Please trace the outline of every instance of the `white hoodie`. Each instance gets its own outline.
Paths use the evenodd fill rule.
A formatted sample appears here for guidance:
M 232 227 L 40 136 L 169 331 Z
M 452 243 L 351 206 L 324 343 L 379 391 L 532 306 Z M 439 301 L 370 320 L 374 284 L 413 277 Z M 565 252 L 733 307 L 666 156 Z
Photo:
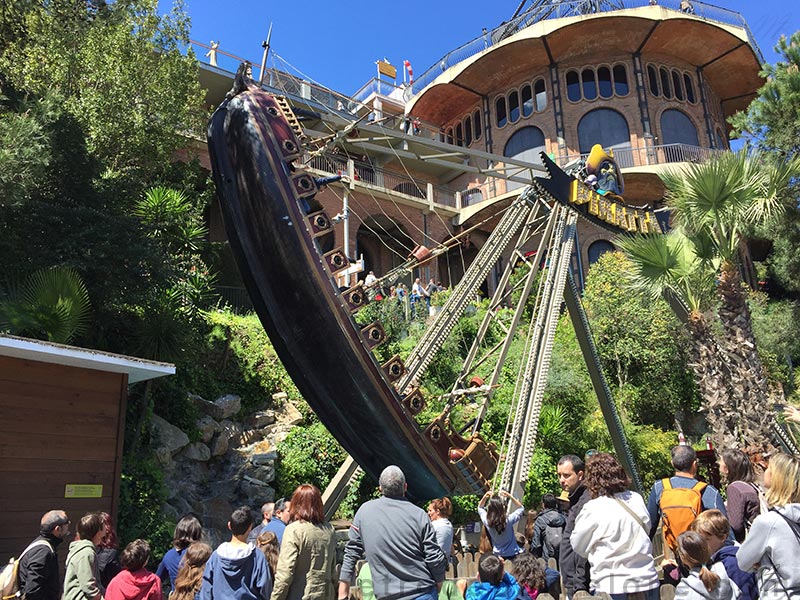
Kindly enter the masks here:
M 652 553 L 652 545 L 648 534 L 650 527 L 649 514 L 642 498 L 637 492 L 625 491 L 610 497 L 599 497 L 587 502 L 578 514 L 570 540 L 573 549 L 582 556 L 589 557 L 591 584 L 594 590 L 611 594 L 641 592 L 657 588 L 659 584 Z M 641 524 L 617 501 L 622 501 L 641 520 Z
M 749 532 L 737 554 L 737 560 L 740 568 L 745 571 L 757 571 L 757 583 L 761 600 L 783 600 L 800 598 L 800 543 L 787 522 L 777 511 L 796 523 L 800 521 L 800 504 L 792 503 L 761 514 L 753 522 Z

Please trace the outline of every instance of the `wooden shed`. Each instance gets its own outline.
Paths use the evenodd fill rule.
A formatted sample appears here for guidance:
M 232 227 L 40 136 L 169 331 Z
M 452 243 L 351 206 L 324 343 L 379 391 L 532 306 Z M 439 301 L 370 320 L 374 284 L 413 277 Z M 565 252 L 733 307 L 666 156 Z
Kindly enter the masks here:
M 74 523 L 88 511 L 108 511 L 116 522 L 117 517 L 128 384 L 176 373 L 174 365 L 92 350 L 9 336 L 0 336 L 0 559 L 4 562 L 17 555 L 38 533 L 41 516 L 50 509 L 64 509 Z M 66 554 L 65 543 L 59 551 L 62 562 Z

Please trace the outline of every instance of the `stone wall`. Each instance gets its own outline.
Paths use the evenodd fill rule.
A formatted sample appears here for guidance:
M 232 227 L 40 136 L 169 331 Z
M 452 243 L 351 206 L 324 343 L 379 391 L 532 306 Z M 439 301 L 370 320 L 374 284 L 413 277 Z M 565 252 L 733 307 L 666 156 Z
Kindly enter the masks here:
M 250 415 L 241 415 L 241 401 L 238 396 L 230 395 L 221 396 L 212 402 L 195 395 L 189 396 L 201 415 L 196 424 L 201 438 L 192 443 L 186 433 L 157 415 L 153 415 L 151 443 L 157 458 L 163 469 L 168 498 L 163 510 L 165 514 L 176 520 L 190 511 L 200 515 L 209 542 L 214 546 L 228 539 L 227 522 L 233 509 L 243 505 L 249 506 L 258 514 L 261 504 L 275 499 L 274 481 L 277 446 L 288 434 L 291 429 L 302 421 L 302 414 L 287 400 L 275 408 L 256 412 Z

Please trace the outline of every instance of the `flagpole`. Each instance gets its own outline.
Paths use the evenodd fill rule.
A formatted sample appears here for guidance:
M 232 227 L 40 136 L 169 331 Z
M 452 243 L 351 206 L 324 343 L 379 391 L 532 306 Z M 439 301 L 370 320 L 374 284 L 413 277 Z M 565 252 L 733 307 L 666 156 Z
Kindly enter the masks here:
M 270 44 L 272 28 L 272 21 L 269 27 L 267 39 L 261 44 L 264 49 L 260 74 L 259 79 L 259 86 L 263 85 L 264 78 L 266 70 L 266 66 Z

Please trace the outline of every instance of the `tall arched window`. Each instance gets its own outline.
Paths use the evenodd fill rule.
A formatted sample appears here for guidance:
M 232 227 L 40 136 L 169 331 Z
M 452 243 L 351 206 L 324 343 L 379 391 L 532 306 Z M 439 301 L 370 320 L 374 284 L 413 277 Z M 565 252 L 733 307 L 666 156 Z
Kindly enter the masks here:
M 505 97 L 503 96 L 497 98 L 495 108 L 496 116 L 496 122 L 498 127 L 502 127 L 506 125 L 507 121 L 507 113 Z
M 534 81 L 534 89 L 536 108 L 536 112 L 541 112 L 545 110 L 547 106 L 547 101 L 545 80 L 541 78 Z
M 598 261 L 603 254 L 607 252 L 613 252 L 615 249 L 614 245 L 609 241 L 605 240 L 597 240 L 591 244 L 587 250 L 588 260 L 589 265 L 591 265 Z
M 473 129 L 474 136 L 473 136 L 475 140 L 479 140 L 482 134 L 481 117 L 480 110 L 475 110 L 473 114 L 473 121 L 474 131 Z
M 627 70 L 625 66 L 621 64 L 618 64 L 613 67 L 613 72 L 615 92 L 618 96 L 626 96 L 629 92 L 629 88 L 627 74 Z
M 728 143 L 727 145 L 726 139 L 719 127 L 716 131 L 716 135 L 717 147 L 719 149 L 723 149 L 723 150 L 728 148 Z
M 509 117 L 510 122 L 513 123 L 519 119 L 520 115 L 520 107 L 519 94 L 515 89 L 509 93 L 508 99 Z
M 599 108 L 589 112 L 581 118 L 578 124 L 579 149 L 582 154 L 589 153 L 594 144 L 599 144 L 604 148 L 610 148 L 615 150 L 615 157 L 620 167 L 633 166 L 632 157 L 629 150 L 631 146 L 629 127 L 624 116 L 615 110 L 604 108 Z
M 649 85 L 649 89 L 651 94 L 656 97 L 660 96 L 659 84 L 659 80 L 657 72 L 656 67 L 652 65 L 647 65 L 647 69 Z
M 505 146 L 503 154 L 504 156 L 536 164 L 541 164 L 540 152 L 545 151 L 545 138 L 543 133 L 539 128 L 532 126 L 527 126 L 521 128 L 511 136 Z M 507 190 L 511 190 L 518 189 L 524 185 L 523 183 L 509 181 L 507 184 Z
M 684 100 L 684 97 L 682 83 L 682 79 L 679 72 L 676 70 L 672 70 L 672 77 L 674 93 L 677 100 L 682 101 Z
M 464 123 L 464 127 L 465 145 L 470 146 L 472 142 L 472 119 L 469 114 L 465 119 Z
M 684 73 L 684 80 L 686 91 L 686 95 L 688 102 L 693 104 L 696 102 L 695 91 L 693 81 L 691 77 L 688 73 Z
M 566 74 L 567 93 L 569 101 L 576 102 L 581 99 L 581 86 L 578 72 L 574 70 L 569 70 Z
M 698 135 L 697 130 L 694 124 L 688 116 L 680 110 L 672 109 L 668 109 L 663 112 L 661 116 L 661 133 L 662 143 L 667 144 L 681 143 L 699 147 Z
M 455 125 L 455 141 L 457 146 L 463 146 L 463 127 L 461 121 Z
M 522 113 L 523 117 L 528 117 L 534 112 L 532 89 L 530 84 L 524 84 L 521 89 Z
M 613 94 L 613 87 L 611 71 L 607 66 L 602 66 L 597 69 L 597 74 L 599 90 L 599 94 L 601 98 L 610 98 Z
M 583 88 L 583 95 L 586 100 L 593 100 L 597 98 L 597 87 L 594 70 L 590 68 L 587 68 L 583 70 L 581 75 Z
M 670 75 L 667 69 L 663 66 L 659 69 L 661 84 L 661 90 L 664 98 L 668 99 L 672 99 L 672 90 L 671 86 Z

